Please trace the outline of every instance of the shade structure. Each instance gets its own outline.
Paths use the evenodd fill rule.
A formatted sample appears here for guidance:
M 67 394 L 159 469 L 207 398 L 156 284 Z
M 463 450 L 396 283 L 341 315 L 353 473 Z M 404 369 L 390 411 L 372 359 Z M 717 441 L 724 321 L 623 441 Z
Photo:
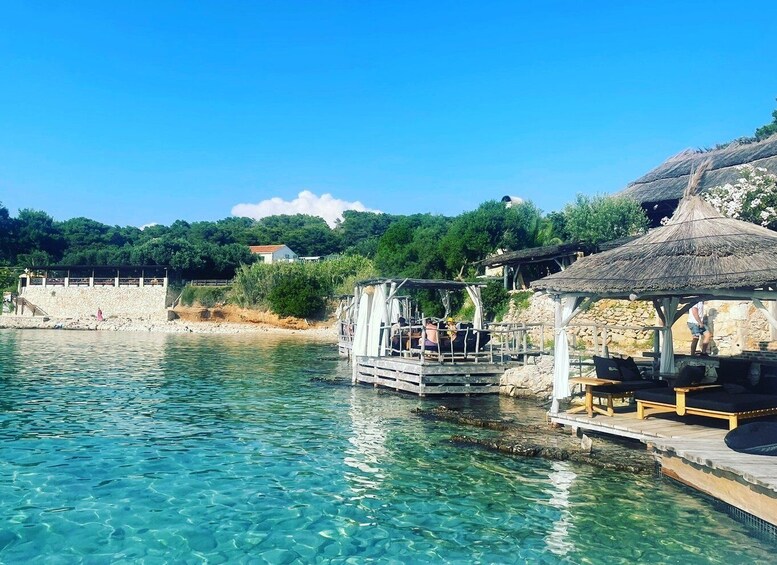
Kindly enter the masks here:
M 685 197 L 669 222 L 645 235 L 614 249 L 580 259 L 566 270 L 532 282 L 532 288 L 558 294 L 568 293 L 617 298 L 638 298 L 645 299 L 664 296 L 683 296 L 706 295 L 725 297 L 743 291 L 773 287 L 777 282 L 777 233 L 757 225 L 723 216 L 696 194 Z
M 710 165 L 697 189 L 699 195 L 709 188 L 735 182 L 741 175 L 737 167 L 746 164 L 764 168 L 777 173 L 777 135 L 764 140 L 756 143 L 731 143 L 723 147 L 709 151 L 685 151 L 671 158 L 630 184 L 616 195 L 631 198 L 643 204 L 672 200 L 677 201 L 683 197 L 692 173 L 702 162 L 709 161 Z

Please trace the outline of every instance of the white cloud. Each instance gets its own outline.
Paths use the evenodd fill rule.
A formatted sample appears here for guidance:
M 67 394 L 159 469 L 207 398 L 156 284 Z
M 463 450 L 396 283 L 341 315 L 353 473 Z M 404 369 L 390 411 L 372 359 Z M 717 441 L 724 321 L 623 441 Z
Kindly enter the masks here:
M 307 190 L 303 190 L 294 200 L 286 201 L 277 196 L 254 204 L 241 203 L 234 206 L 231 212 L 235 216 L 259 219 L 270 216 L 284 214 L 288 215 L 299 214 L 306 214 L 323 218 L 330 227 L 334 227 L 336 219 L 341 219 L 343 211 L 350 210 L 374 212 L 380 213 L 379 210 L 368 209 L 360 201 L 350 202 L 335 198 L 328 193 L 318 196 Z
M 154 222 L 150 223 L 148 223 L 143 225 L 139 227 L 140 230 L 144 230 L 149 227 L 152 227 L 158 225 L 158 223 Z

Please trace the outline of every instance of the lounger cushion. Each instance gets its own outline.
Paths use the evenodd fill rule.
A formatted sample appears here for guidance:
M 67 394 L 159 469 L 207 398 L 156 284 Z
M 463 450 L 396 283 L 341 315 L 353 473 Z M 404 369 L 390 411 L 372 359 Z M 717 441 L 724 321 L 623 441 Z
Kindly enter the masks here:
M 730 413 L 741 412 L 777 407 L 777 395 L 767 395 L 752 393 L 730 394 L 722 390 L 716 390 L 714 391 L 709 391 L 690 393 L 686 396 L 686 405 L 690 407 L 698 408 Z
M 691 386 L 700 383 L 704 380 L 706 369 L 705 365 L 686 365 L 681 369 L 674 386 L 681 387 Z
M 637 379 L 638 380 L 623 381 L 619 383 L 611 385 L 596 386 L 592 387 L 592 391 L 596 393 L 617 393 L 634 392 L 639 390 L 643 390 L 657 388 L 666 388 L 667 384 L 666 381 L 657 381 Z
M 665 387 L 663 388 L 654 388 L 636 391 L 633 397 L 637 400 L 641 400 L 653 402 L 657 402 L 667 404 L 674 405 L 676 401 L 676 392 L 671 388 Z
M 621 374 L 622 380 L 627 381 L 641 380 L 641 374 L 636 363 L 632 357 L 620 358 L 614 358 L 616 366 Z
M 777 395 L 768 395 L 751 393 L 731 394 L 720 388 L 715 388 L 699 391 L 692 391 L 686 394 L 686 406 L 694 408 L 730 413 L 736 413 L 777 407 Z M 636 391 L 634 399 L 676 405 L 676 393 L 672 388 L 665 389 L 654 389 Z
M 770 394 L 777 395 L 777 377 L 766 376 L 761 378 L 756 388 L 756 392 L 764 394 Z
M 620 372 L 619 368 L 615 359 L 597 356 L 593 356 L 593 360 L 597 378 L 602 378 L 616 380 L 624 380 Z
M 777 366 L 771 365 L 761 365 L 760 378 L 756 388 L 756 392 L 767 394 L 777 394 Z
M 753 422 L 742 425 L 727 433 L 724 439 L 727 446 L 732 449 L 739 452 L 751 454 L 777 456 L 777 422 Z
M 717 373 L 718 377 L 716 382 L 717 384 L 734 383 L 743 385 L 747 384 L 750 371 L 751 362 L 747 360 L 726 358 L 720 358 Z

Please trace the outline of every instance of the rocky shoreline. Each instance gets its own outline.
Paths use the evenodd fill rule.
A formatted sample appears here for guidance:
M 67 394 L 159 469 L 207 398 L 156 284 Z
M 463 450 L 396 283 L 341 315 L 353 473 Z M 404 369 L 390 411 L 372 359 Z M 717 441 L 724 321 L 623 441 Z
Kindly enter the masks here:
M 0 328 L 99 331 L 110 331 L 168 333 L 229 334 L 242 334 L 255 333 L 302 336 L 308 338 L 336 342 L 336 331 L 334 327 L 313 326 L 307 329 L 290 329 L 274 327 L 269 325 L 250 323 L 200 321 L 195 322 L 179 320 L 166 321 L 120 318 L 108 318 L 102 321 L 94 319 L 81 319 L 1 315 L 0 320 Z

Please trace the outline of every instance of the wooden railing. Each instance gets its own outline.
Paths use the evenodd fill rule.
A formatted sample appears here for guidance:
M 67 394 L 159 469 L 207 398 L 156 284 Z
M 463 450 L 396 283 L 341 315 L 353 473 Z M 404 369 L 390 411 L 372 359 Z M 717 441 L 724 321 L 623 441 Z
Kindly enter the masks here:
M 47 316 L 48 314 L 43 310 L 23 297 L 16 297 L 14 300 L 15 305 L 15 309 L 16 315 L 23 315 L 26 308 L 32 311 L 32 315 L 33 317 L 37 315 Z
M 193 280 L 189 282 L 189 286 L 208 287 L 232 286 L 232 280 L 222 279 L 211 279 L 209 280 Z

